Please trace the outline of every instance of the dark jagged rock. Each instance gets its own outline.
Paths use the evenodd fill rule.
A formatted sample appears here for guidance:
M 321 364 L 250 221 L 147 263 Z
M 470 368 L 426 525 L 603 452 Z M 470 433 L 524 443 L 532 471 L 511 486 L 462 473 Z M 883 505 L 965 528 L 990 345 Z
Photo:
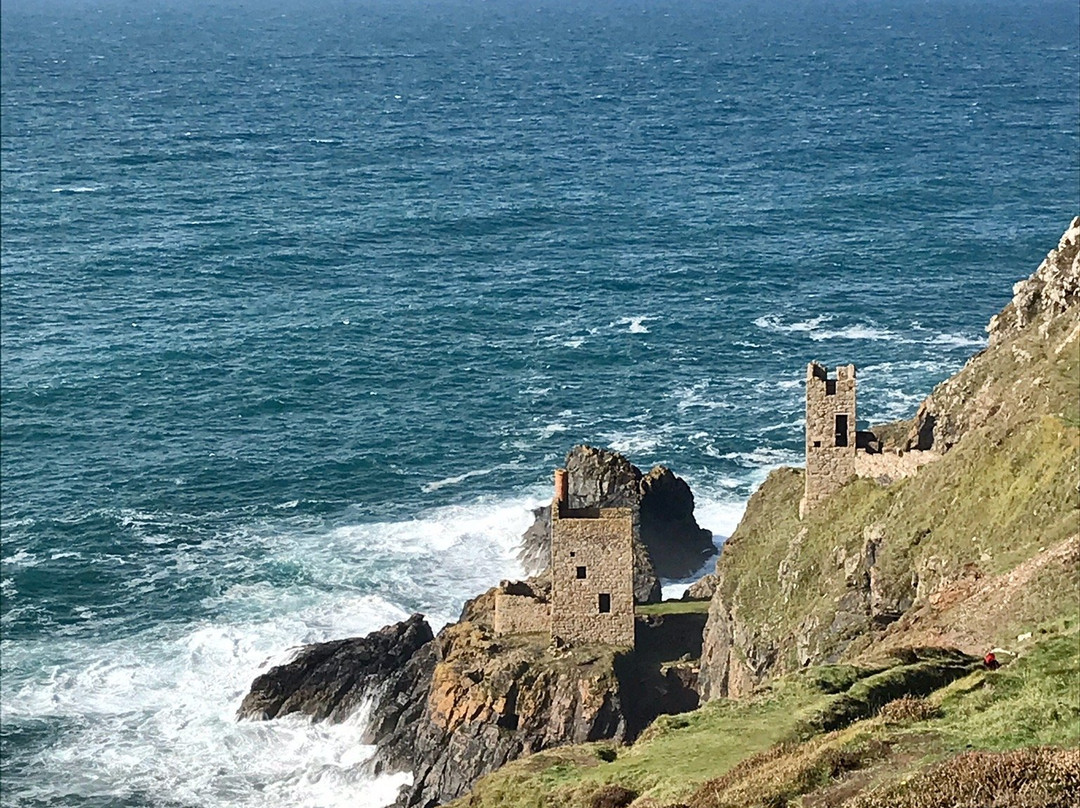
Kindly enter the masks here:
M 641 544 L 635 548 L 635 599 L 640 603 L 658 602 L 660 598 L 659 577 L 683 578 L 696 572 L 715 551 L 710 532 L 699 527 L 693 515 L 694 505 L 693 495 L 688 485 L 666 468 L 658 465 L 646 475 L 619 453 L 588 446 L 575 446 L 567 456 L 565 464 L 568 474 L 569 506 L 573 508 L 598 507 L 639 507 Z M 523 536 L 518 558 L 526 569 L 538 572 L 550 564 L 550 507 L 536 508 L 534 523 Z
M 291 662 L 273 668 L 255 679 L 238 712 L 239 718 L 268 719 L 296 712 L 321 720 L 342 721 L 378 686 L 394 686 L 393 678 L 400 675 L 415 652 L 434 638 L 432 632 L 422 615 L 414 614 L 408 620 L 383 628 L 364 637 L 339 640 L 305 646 Z
M 699 527 L 694 516 L 694 497 L 688 484 L 664 466 L 656 466 L 639 481 L 640 498 L 641 537 L 653 560 L 658 575 L 667 578 L 683 578 L 696 572 L 715 551 L 711 532 Z
M 420 614 L 361 638 L 323 643 L 304 648 L 295 660 L 257 677 L 239 712 L 240 718 L 267 719 L 297 711 L 319 720 L 340 720 L 365 701 L 370 703 L 369 725 L 357 742 L 376 744 L 373 773 L 412 771 L 414 781 L 399 794 L 396 808 L 432 808 L 464 795 L 478 778 L 519 757 L 553 747 L 596 740 L 630 741 L 661 712 L 681 712 L 697 706 L 695 657 L 700 653 L 703 615 L 678 615 L 638 620 L 638 650 L 631 655 L 611 646 L 596 645 L 557 649 L 531 635 L 495 637 L 492 630 L 493 589 L 465 604 L 462 620 L 446 627 L 434 638 Z M 518 584 L 538 596 L 549 584 L 542 576 Z

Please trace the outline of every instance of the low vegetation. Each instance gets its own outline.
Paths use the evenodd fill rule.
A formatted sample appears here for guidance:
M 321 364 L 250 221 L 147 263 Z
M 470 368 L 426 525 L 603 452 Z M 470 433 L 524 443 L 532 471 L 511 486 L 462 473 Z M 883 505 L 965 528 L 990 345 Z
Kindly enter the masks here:
M 1014 806 L 1048 808 L 1080 802 L 1080 615 L 1075 614 L 1035 630 L 1033 644 L 1024 655 L 994 672 L 955 652 L 913 648 L 871 667 L 848 665 L 820 666 L 779 679 L 744 701 L 715 700 L 688 714 L 660 717 L 630 748 L 596 743 L 546 751 L 516 762 L 480 780 L 470 795 L 452 804 L 456 808 L 587 808 L 596 805 L 619 804 L 642 808 L 778 808 L 802 804 L 806 808 L 943 808 L 947 806 Z M 948 777 L 950 787 L 938 801 L 931 801 L 925 783 Z M 986 800 L 982 782 L 992 783 L 999 800 Z
M 678 614 L 708 613 L 710 601 L 706 600 L 668 600 L 660 603 L 636 605 L 635 610 L 636 614 L 662 616 Z

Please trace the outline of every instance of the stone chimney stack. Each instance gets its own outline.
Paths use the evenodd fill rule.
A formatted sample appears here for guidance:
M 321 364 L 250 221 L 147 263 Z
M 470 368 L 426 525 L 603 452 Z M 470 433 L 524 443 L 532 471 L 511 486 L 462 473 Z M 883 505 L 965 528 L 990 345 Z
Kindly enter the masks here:
M 556 469 L 554 473 L 554 497 L 555 505 L 567 506 L 569 497 L 569 479 L 567 469 Z

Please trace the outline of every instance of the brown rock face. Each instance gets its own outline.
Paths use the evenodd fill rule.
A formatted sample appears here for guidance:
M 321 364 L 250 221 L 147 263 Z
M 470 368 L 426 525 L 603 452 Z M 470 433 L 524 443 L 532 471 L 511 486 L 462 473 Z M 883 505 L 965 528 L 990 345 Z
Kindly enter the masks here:
M 516 758 L 558 745 L 606 739 L 622 742 L 628 735 L 628 722 L 624 713 L 623 688 L 615 673 L 616 651 L 600 646 L 557 652 L 526 638 L 510 637 L 495 641 L 487 631 L 469 622 L 447 626 L 435 641 L 436 658 L 425 695 L 417 693 L 423 706 L 415 721 L 376 739 L 383 768 L 413 770 L 413 784 L 403 790 L 397 806 L 431 808 L 463 795 L 479 777 Z
M 587 446 L 576 446 L 567 456 L 565 465 L 568 473 L 569 508 L 639 507 L 641 543 L 635 548 L 635 600 L 640 603 L 658 602 L 660 598 L 659 577 L 683 578 L 696 572 L 715 551 L 710 532 L 699 527 L 693 515 L 694 505 L 693 495 L 688 485 L 666 468 L 658 466 L 646 475 L 619 453 Z M 519 557 L 525 568 L 538 573 L 550 565 L 550 510 L 547 506 L 536 509 L 534 523 L 523 536 Z

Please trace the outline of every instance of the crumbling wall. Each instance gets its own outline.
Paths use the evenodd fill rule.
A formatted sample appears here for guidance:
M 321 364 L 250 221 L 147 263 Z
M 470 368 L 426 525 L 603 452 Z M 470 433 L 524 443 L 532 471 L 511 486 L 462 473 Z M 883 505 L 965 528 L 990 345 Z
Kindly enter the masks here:
M 889 451 L 873 454 L 860 451 L 855 456 L 855 476 L 874 479 L 880 482 L 891 482 L 904 478 L 914 476 L 923 465 L 941 458 L 941 454 L 929 451 Z
M 525 633 L 549 633 L 551 629 L 551 609 L 550 604 L 529 596 L 508 594 L 504 592 L 496 592 L 495 600 L 494 630 L 497 635 Z

